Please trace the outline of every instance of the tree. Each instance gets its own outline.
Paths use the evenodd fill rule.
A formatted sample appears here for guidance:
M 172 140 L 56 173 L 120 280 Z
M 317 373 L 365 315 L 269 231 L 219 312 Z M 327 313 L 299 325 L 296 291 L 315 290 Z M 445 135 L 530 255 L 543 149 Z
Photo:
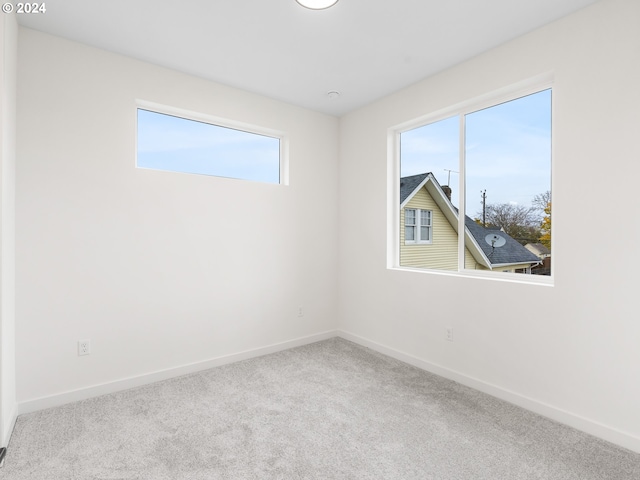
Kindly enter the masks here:
M 537 210 L 544 211 L 551 202 L 551 192 L 549 190 L 541 194 L 535 195 L 532 201 L 532 207 Z
M 486 204 L 486 227 L 499 228 L 523 245 L 530 243 L 537 243 L 541 234 L 540 229 L 540 218 L 535 207 L 529 207 L 507 203 L 500 204 Z M 477 215 L 482 216 L 481 212 Z
M 549 201 L 545 207 L 544 210 L 545 215 L 544 216 L 540 227 L 542 235 L 540 237 L 540 243 L 544 244 L 550 251 L 551 247 L 551 202 Z
M 542 218 L 540 224 L 541 235 L 539 241 L 548 248 L 551 249 L 551 191 L 546 191 L 545 193 L 536 195 L 532 201 L 532 206 L 537 209 L 543 212 Z
M 550 249 L 551 220 L 550 216 L 551 206 L 551 193 L 549 190 L 543 193 L 535 195 L 529 207 L 510 203 L 494 204 L 485 204 L 486 227 L 493 228 L 499 228 L 523 245 L 530 243 L 542 243 Z M 481 210 L 475 219 L 478 224 L 483 225 Z

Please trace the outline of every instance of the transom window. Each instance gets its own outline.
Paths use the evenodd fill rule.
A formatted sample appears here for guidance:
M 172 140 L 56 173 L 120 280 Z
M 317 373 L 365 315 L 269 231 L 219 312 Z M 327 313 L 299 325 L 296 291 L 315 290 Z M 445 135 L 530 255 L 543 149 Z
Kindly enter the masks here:
M 140 168 L 215 176 L 277 184 L 286 183 L 282 166 L 283 136 L 270 130 L 161 106 L 150 105 L 145 102 L 139 105 L 137 112 L 137 149 L 136 166 Z

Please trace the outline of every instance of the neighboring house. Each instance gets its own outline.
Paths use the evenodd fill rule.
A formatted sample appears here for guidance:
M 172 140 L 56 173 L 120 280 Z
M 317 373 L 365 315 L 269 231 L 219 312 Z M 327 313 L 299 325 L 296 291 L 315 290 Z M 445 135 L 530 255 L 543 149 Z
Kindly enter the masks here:
M 526 245 L 525 244 L 525 248 L 537 256 L 541 260 L 542 260 L 551 256 L 551 252 L 546 246 L 541 243 L 530 243 Z
M 421 268 L 451 270 L 458 270 L 458 209 L 450 202 L 451 189 L 447 186 L 441 186 L 430 172 L 406 177 L 400 178 L 400 265 Z M 540 259 L 504 232 L 485 228 L 466 216 L 465 221 L 465 268 L 523 273 L 531 273 L 531 267 L 540 263 Z M 498 233 L 506 242 L 503 246 L 494 248 L 484 240 L 489 233 Z
M 525 248 L 535 254 L 540 259 L 542 263 L 540 265 L 533 267 L 532 272 L 533 274 L 544 275 L 551 275 L 551 253 L 549 249 L 544 245 L 540 243 L 530 244 L 525 245 Z

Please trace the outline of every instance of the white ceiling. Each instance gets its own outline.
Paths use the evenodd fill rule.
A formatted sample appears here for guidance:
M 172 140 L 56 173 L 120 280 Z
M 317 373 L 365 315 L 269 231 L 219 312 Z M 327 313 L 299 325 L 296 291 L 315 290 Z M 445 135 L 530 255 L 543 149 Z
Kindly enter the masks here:
M 331 9 L 316 11 L 303 8 L 293 0 L 47 0 L 45 14 L 17 15 L 21 25 L 174 69 L 322 112 L 339 116 L 590 4 L 596 0 L 341 0 Z M 330 99 L 326 93 L 333 90 L 341 93 L 337 99 Z

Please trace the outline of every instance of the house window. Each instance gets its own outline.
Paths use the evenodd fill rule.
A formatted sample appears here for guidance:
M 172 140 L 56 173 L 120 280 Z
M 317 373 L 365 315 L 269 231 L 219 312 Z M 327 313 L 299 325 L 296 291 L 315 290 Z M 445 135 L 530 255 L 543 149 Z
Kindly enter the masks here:
M 468 102 L 392 129 L 390 138 L 399 161 L 399 206 L 400 222 L 404 225 L 392 265 L 489 275 L 529 277 L 532 282 L 551 283 L 537 277 L 550 274 L 549 269 L 534 268 L 542 262 L 531 250 L 533 246 L 543 245 L 551 251 L 551 128 L 552 94 L 549 80 L 542 83 L 538 79 L 498 93 Z M 431 248 L 419 250 L 407 250 L 404 246 L 424 242 L 427 238 Z M 397 209 L 398 195 L 393 197 Z
M 409 244 L 414 243 L 431 243 L 432 212 L 428 210 L 412 209 L 407 208 L 405 211 L 405 243 Z
M 215 176 L 277 184 L 286 183 L 282 171 L 283 135 L 268 130 L 210 117 L 191 112 L 186 112 L 155 105 L 140 103 L 137 109 L 137 151 L 136 164 L 138 168 Z
M 417 226 L 416 217 L 416 209 L 405 209 L 405 243 L 415 243 L 416 239 L 416 230 Z

